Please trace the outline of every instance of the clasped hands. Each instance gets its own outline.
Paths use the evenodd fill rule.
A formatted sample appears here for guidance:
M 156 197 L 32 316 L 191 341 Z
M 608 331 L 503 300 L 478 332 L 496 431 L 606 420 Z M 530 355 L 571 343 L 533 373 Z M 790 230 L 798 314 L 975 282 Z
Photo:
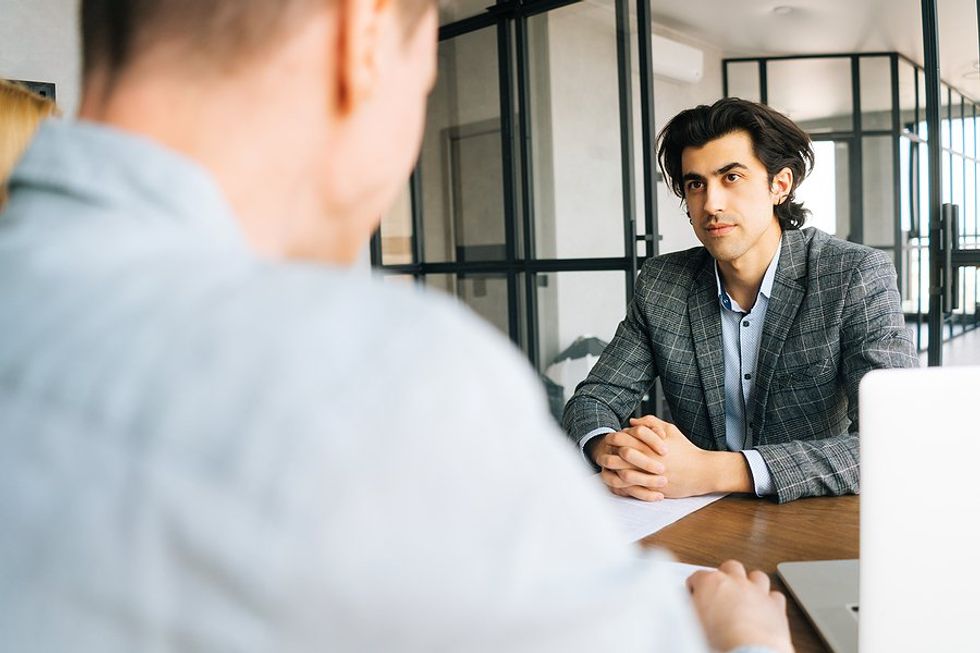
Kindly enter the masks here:
M 712 452 L 698 448 L 672 424 L 650 415 L 631 419 L 629 427 L 617 432 L 606 434 L 591 450 L 591 456 L 601 468 L 600 477 L 614 494 L 649 501 L 659 501 L 666 497 L 677 498 L 706 494 L 715 490 L 711 483 Z

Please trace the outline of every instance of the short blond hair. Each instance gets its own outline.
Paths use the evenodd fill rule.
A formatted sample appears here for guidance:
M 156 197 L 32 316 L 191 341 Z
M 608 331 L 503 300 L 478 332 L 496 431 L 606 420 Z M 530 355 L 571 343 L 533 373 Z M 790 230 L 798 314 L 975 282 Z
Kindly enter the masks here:
M 14 167 L 26 149 L 41 121 L 57 112 L 57 107 L 53 101 L 35 93 L 18 84 L 0 79 L 0 209 L 5 204 L 7 197 L 7 180 Z

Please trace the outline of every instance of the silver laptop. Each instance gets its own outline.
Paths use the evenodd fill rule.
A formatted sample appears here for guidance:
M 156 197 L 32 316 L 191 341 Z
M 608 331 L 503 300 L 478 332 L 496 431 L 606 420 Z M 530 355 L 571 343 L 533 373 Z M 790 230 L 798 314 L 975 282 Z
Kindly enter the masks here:
M 778 565 L 779 575 L 834 653 L 864 652 L 980 651 L 980 512 L 980 367 L 874 371 L 861 380 L 859 399 L 861 434 L 861 481 L 860 566 L 854 561 L 789 562 Z

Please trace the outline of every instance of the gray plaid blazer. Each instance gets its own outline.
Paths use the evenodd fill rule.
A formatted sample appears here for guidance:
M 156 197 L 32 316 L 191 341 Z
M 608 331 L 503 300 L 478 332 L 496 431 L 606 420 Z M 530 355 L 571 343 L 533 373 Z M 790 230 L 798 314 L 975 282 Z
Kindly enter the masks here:
M 815 229 L 785 231 L 760 346 L 754 390 L 747 408 L 751 427 L 745 447 L 757 449 L 769 468 L 779 503 L 807 496 L 853 494 L 859 492 L 858 383 L 872 369 L 916 366 L 918 362 L 910 333 L 905 327 L 894 266 L 883 252 L 837 239 Z M 700 448 L 725 451 L 724 366 L 719 302 L 712 256 L 701 247 L 648 259 L 638 277 L 634 297 L 615 336 L 565 408 L 562 425 L 577 444 L 590 432 L 602 426 L 620 430 L 659 376 L 674 424 Z

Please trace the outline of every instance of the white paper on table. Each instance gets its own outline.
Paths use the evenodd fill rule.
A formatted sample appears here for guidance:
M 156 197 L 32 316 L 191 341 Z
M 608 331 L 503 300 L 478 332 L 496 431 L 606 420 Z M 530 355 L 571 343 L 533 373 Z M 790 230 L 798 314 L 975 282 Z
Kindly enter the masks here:
M 680 586 L 687 592 L 687 587 L 686 582 L 688 577 L 695 572 L 700 570 L 715 571 L 716 568 L 672 561 L 663 563 L 667 569 L 670 582 Z
M 631 541 L 636 541 L 660 530 L 686 516 L 725 496 L 724 492 L 702 496 L 679 499 L 664 499 L 658 502 L 646 502 L 631 498 L 626 498 L 610 495 L 609 498 L 624 535 Z

